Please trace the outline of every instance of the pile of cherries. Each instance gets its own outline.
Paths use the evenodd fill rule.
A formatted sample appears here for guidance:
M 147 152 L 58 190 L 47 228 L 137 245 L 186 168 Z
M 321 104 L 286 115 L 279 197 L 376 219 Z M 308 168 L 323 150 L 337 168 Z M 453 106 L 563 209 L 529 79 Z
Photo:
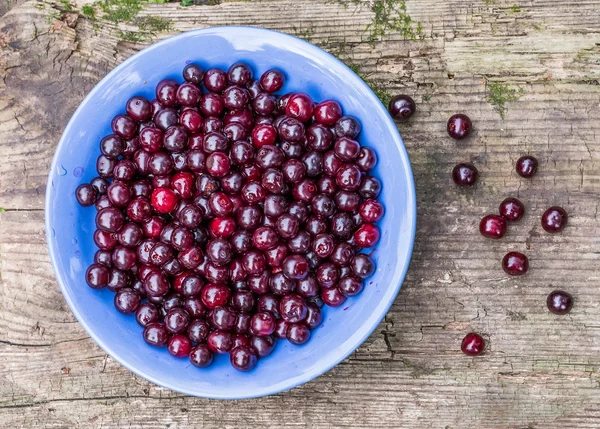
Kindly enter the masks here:
M 95 205 L 97 210 L 94 240 L 99 249 L 86 273 L 87 284 L 96 290 L 106 287 L 115 293 L 114 306 L 123 314 L 135 314 L 147 344 L 167 348 L 170 354 L 179 358 L 187 356 L 196 367 L 206 367 L 213 361 L 213 353 L 229 353 L 232 366 L 244 372 L 253 368 L 259 358 L 271 354 L 279 337 L 299 346 L 309 340 L 311 331 L 322 324 L 321 305 L 339 306 L 363 290 L 363 281 L 376 270 L 373 261 L 359 250 L 375 246 L 381 234 L 375 223 L 383 217 L 384 207 L 376 200 L 381 190 L 380 180 L 368 174 L 378 161 L 375 151 L 356 142 L 362 127 L 354 117 L 344 116 L 340 104 L 330 99 L 317 104 L 305 93 L 274 94 L 284 86 L 284 75 L 276 69 L 268 70 L 256 81 L 249 66 L 237 62 L 226 71 L 215 68 L 204 71 L 193 63 L 183 69 L 184 84 L 166 78 L 156 86 L 156 99 L 150 101 L 137 95 L 126 103 L 126 112 L 112 119 L 112 134 L 102 138 L 97 165 L 98 177 L 76 189 L 76 198 L 82 206 Z
M 507 222 L 515 222 L 520 220 L 526 211 L 522 202 L 516 198 L 507 198 L 499 205 L 499 214 L 490 214 L 483 217 L 480 222 L 479 229 L 482 235 L 491 239 L 501 239 L 507 231 Z M 550 233 L 556 233 L 561 231 L 566 227 L 568 215 L 565 210 L 557 205 L 546 209 L 541 218 L 541 223 L 544 230 Z M 404 95 L 398 95 L 391 100 L 388 109 L 392 117 L 400 121 L 404 121 L 411 117 L 416 110 L 416 104 L 410 96 Z M 502 260 L 503 271 L 512 276 L 524 275 L 528 270 L 529 264 L 527 256 L 522 253 L 513 251 L 506 254 Z M 556 289 L 547 296 L 547 307 L 552 313 L 561 315 L 569 313 L 573 305 L 573 298 L 569 293 Z M 455 114 L 447 121 L 447 132 L 453 139 L 460 140 L 469 136 L 473 127 L 470 118 L 463 114 Z M 479 175 L 478 171 L 474 165 L 469 163 L 459 163 L 452 170 L 452 180 L 461 187 L 472 186 L 477 182 Z M 465 354 L 474 356 L 479 354 L 484 350 L 485 341 L 478 333 L 469 333 L 464 337 L 461 348 Z M 516 171 L 522 178 L 532 178 L 536 172 L 539 164 L 535 157 L 527 155 L 519 158 L 516 164 Z

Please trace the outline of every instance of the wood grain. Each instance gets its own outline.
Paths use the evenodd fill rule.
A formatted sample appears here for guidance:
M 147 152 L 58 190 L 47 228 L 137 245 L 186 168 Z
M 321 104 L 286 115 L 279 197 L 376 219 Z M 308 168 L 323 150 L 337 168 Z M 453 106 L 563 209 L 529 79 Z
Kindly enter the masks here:
M 52 3 L 11 1 L 0 10 L 0 205 L 9 211 L 0 214 L 0 427 L 55 428 L 105 427 L 160 428 L 217 427 L 434 428 L 533 429 L 600 428 L 600 273 L 600 226 L 598 222 L 600 182 L 600 1 L 590 0 L 519 1 L 520 12 L 513 12 L 513 2 L 451 1 L 424 0 L 407 2 L 409 14 L 424 25 L 424 41 L 407 41 L 395 33 L 374 44 L 367 43 L 364 27 L 373 19 L 370 10 L 310 0 L 224 3 L 218 6 L 181 7 L 176 4 L 150 5 L 140 13 L 171 19 L 175 32 L 216 25 L 256 25 L 300 35 L 338 54 L 391 93 L 409 93 L 418 103 L 418 112 L 408 124 L 398 124 L 412 161 L 417 186 L 419 221 L 413 261 L 403 289 L 383 323 L 351 357 L 325 375 L 292 391 L 256 400 L 224 402 L 185 397 L 141 380 L 112 360 L 88 338 L 65 304 L 53 275 L 45 243 L 42 212 L 47 171 L 61 131 L 82 98 L 111 69 L 145 45 L 119 41 L 111 24 L 97 30 L 81 15 L 74 21 Z M 477 234 L 478 219 L 495 210 L 505 196 L 519 196 L 527 205 L 527 215 L 502 241 L 490 243 Z M 509 103 L 504 121 L 486 99 L 486 80 L 524 89 L 521 98 Z M 463 143 L 452 142 L 445 133 L 445 119 L 460 110 L 475 120 L 475 135 Z M 562 205 L 570 214 L 569 227 L 560 235 L 547 235 L 538 224 L 541 213 L 552 204 Z M 500 269 L 500 259 L 507 250 L 526 251 L 533 267 L 525 278 L 509 279 Z M 475 189 L 456 190 L 448 173 L 458 161 L 474 161 L 482 175 Z M 545 308 L 545 296 L 554 288 L 565 288 L 577 298 L 575 308 L 568 317 L 551 316 Z M 470 329 L 483 333 L 490 344 L 485 355 L 474 360 L 460 354 L 460 340 Z M 525 152 L 535 154 L 540 161 L 539 174 L 531 181 L 520 179 L 514 172 L 514 161 Z M 52 12 L 62 13 L 61 19 L 47 20 Z

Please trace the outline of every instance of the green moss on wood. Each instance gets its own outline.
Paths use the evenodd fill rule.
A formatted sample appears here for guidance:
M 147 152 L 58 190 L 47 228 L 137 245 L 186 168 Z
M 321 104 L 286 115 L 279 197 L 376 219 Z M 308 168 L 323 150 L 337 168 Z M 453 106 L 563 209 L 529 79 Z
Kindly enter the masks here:
M 514 89 L 500 82 L 491 83 L 486 80 L 486 99 L 500 115 L 504 120 L 507 109 L 506 104 L 519 98 L 524 94 L 524 90 L 522 88 Z

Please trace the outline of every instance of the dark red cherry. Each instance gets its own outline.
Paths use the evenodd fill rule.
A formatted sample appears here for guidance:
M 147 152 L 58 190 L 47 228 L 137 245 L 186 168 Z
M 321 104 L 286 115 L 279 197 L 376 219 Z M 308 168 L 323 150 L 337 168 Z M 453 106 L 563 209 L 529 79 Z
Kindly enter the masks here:
M 345 164 L 338 169 L 335 177 L 336 179 L 336 184 L 342 189 L 348 191 L 352 191 L 356 190 L 360 187 L 361 179 L 361 172 L 355 164 Z
M 502 266 L 504 271 L 508 274 L 514 276 L 519 276 L 525 274 L 528 270 L 529 265 L 528 258 L 523 254 L 519 252 L 508 252 L 504 257 L 502 261 Z
M 230 66 L 227 73 L 229 82 L 234 85 L 243 86 L 247 85 L 252 79 L 252 71 L 248 65 L 240 62 L 237 62 Z
M 471 356 L 476 356 L 482 353 L 485 347 L 485 342 L 483 338 L 479 334 L 473 333 L 468 333 L 463 339 L 461 345 L 461 349 L 464 354 Z
M 150 118 L 152 113 L 152 109 L 151 105 L 149 101 L 143 97 L 139 96 L 134 96 L 127 101 L 126 108 L 127 115 L 135 120 L 140 121 L 145 121 Z
M 401 121 L 405 121 L 409 118 L 415 113 L 416 109 L 416 105 L 414 101 L 410 96 L 406 95 L 397 95 L 391 99 L 388 106 L 388 110 L 391 116 L 395 119 Z
M 503 237 L 507 231 L 507 227 L 506 220 L 502 217 L 498 215 L 486 215 L 480 222 L 479 229 L 481 234 L 487 238 L 498 239 Z
M 169 339 L 169 334 L 166 328 L 163 324 L 156 322 L 152 322 L 145 326 L 143 333 L 143 337 L 146 343 L 153 346 L 158 347 L 164 347 L 167 343 Z
M 314 103 L 310 96 L 301 92 L 299 92 L 292 95 L 289 99 L 286 106 L 286 113 L 288 117 L 294 118 L 302 122 L 306 122 L 312 117 L 314 108 Z
M 192 348 L 189 355 L 190 362 L 196 367 L 200 368 L 204 368 L 209 366 L 213 361 L 213 355 L 208 345 L 204 344 L 199 344 Z
M 470 133 L 472 129 L 472 124 L 470 119 L 467 115 L 461 114 L 455 114 L 449 118 L 447 125 L 447 131 L 449 135 L 453 138 L 458 140 L 466 138 Z
M 117 115 L 112 121 L 111 126 L 114 133 L 121 137 L 125 139 L 130 139 L 134 137 L 137 131 L 137 124 L 133 119 L 126 115 Z
M 547 232 L 552 233 L 556 233 L 562 231 L 566 227 L 568 218 L 567 212 L 562 208 L 558 206 L 554 206 L 547 209 L 544 213 L 541 218 L 541 222 L 543 229 Z
M 520 220 L 523 216 L 525 212 L 525 208 L 521 201 L 516 198 L 507 198 L 500 203 L 499 209 L 500 215 L 508 221 L 516 221 Z
M 177 102 L 183 106 L 190 106 L 188 107 L 196 106 L 200 100 L 201 93 L 197 86 L 191 83 L 185 83 L 180 85 L 178 89 L 176 94 Z
M 536 174 L 538 166 L 538 162 L 536 158 L 530 155 L 526 155 L 518 159 L 516 165 L 516 170 L 518 174 L 522 177 L 527 178 L 531 178 Z
M 206 70 L 203 80 L 204 86 L 210 91 L 216 93 L 220 93 L 224 91 L 227 85 L 228 81 L 227 73 L 220 69 L 214 68 Z
M 89 206 L 93 205 L 96 201 L 98 194 L 97 190 L 93 186 L 89 184 L 81 184 L 76 190 L 76 198 L 80 205 L 85 206 Z
M 337 286 L 337 287 L 342 294 L 348 297 L 354 296 L 359 294 L 363 289 L 363 281 L 357 277 L 350 275 L 341 278 Z
M 474 165 L 466 163 L 462 163 L 455 166 L 452 171 L 452 178 L 455 183 L 460 186 L 471 186 L 475 184 L 478 178 L 478 171 Z
M 570 312 L 573 306 L 574 301 L 572 296 L 568 293 L 564 291 L 559 290 L 555 290 L 548 295 L 547 300 L 547 306 L 550 312 L 558 315 L 562 315 L 566 314 Z
M 185 81 L 192 83 L 196 85 L 201 85 L 204 73 L 200 66 L 193 64 L 188 64 L 183 70 L 183 77 Z
M 177 82 L 171 79 L 164 79 L 157 84 L 156 91 L 156 98 L 162 106 L 168 107 L 173 106 L 177 103 L 177 92 L 179 85 Z
M 201 115 L 197 111 L 190 109 L 181 112 L 179 118 L 179 122 L 185 129 L 191 133 L 197 133 L 202 130 L 204 125 L 204 121 Z
M 343 116 L 336 122 L 334 130 L 338 138 L 345 137 L 352 139 L 354 139 L 360 134 L 361 130 L 361 126 L 357 119 L 353 117 L 349 116 Z
M 201 298 L 204 305 L 209 309 L 213 309 L 219 306 L 225 306 L 231 296 L 231 292 L 228 286 L 223 285 L 219 285 L 210 283 L 205 285 L 201 293 Z
M 167 188 L 156 188 L 153 192 L 151 198 L 151 203 L 153 207 L 157 212 L 165 214 L 172 212 L 175 208 L 178 202 L 178 197 L 171 189 Z
M 286 140 L 284 141 L 295 143 L 300 142 L 304 139 L 305 135 L 305 129 L 303 124 L 298 120 L 294 118 L 288 117 L 284 117 L 279 124 L 274 123 L 273 126 L 275 126 L 281 139 Z
M 295 280 L 305 279 L 308 274 L 309 266 L 307 259 L 304 256 L 300 255 L 289 255 L 283 262 L 282 267 L 284 275 L 290 279 Z
M 354 234 L 354 239 L 357 245 L 364 248 L 369 248 L 374 246 L 378 242 L 380 237 L 380 233 L 379 229 L 375 225 L 367 223 L 359 227 Z
M 245 372 L 252 370 L 256 365 L 258 359 L 253 348 L 246 346 L 241 345 L 232 349 L 230 353 L 230 362 L 232 366 L 236 369 L 240 371 Z
M 273 93 L 279 91 L 283 86 L 285 81 L 285 77 L 281 71 L 274 69 L 270 69 L 265 72 L 260 78 L 260 85 L 263 90 L 269 93 Z
M 288 340 L 292 343 L 297 345 L 301 345 L 307 342 L 310 338 L 310 331 L 308 327 L 303 324 L 297 323 L 289 324 L 286 332 L 286 336 Z
M 339 103 L 333 100 L 326 100 L 316 105 L 314 109 L 314 113 L 315 119 L 318 123 L 330 126 L 334 125 L 343 115 L 342 109 Z

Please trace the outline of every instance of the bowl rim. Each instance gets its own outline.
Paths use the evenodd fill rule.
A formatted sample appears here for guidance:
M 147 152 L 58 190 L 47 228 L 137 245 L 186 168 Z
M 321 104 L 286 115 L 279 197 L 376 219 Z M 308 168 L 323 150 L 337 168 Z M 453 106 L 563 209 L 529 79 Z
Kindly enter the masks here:
M 159 386 L 184 394 L 203 398 L 236 400 L 262 397 L 276 394 L 292 389 L 308 382 L 326 373 L 354 352 L 374 331 L 388 313 L 398 294 L 405 279 L 412 257 L 416 233 L 417 218 L 415 181 L 408 153 L 398 129 L 386 108 L 368 85 L 350 67 L 333 55 L 319 47 L 298 37 L 285 33 L 260 27 L 242 26 L 214 26 L 180 33 L 151 44 L 123 61 L 100 80 L 81 102 L 72 115 L 62 134 L 54 153 L 48 176 L 45 195 L 44 214 L 46 238 L 51 264 L 63 296 L 77 320 L 94 342 L 122 366 L 137 375 Z M 212 394 L 208 392 L 200 392 L 174 386 L 170 383 L 156 378 L 133 365 L 97 337 L 92 326 L 87 323 L 74 303 L 66 286 L 68 281 L 58 269 L 56 262 L 57 257 L 51 244 L 52 237 L 50 197 L 53 193 L 53 188 L 47 185 L 52 182 L 52 176 L 57 171 L 58 157 L 61 148 L 65 143 L 65 138 L 74 126 L 74 120 L 85 105 L 91 101 L 101 84 L 109 80 L 121 70 L 127 67 L 139 57 L 163 45 L 181 39 L 206 33 L 220 33 L 239 30 L 255 32 L 264 37 L 289 38 L 292 42 L 302 45 L 314 55 L 327 61 L 337 63 L 358 78 L 358 85 L 363 87 L 368 95 L 379 109 L 378 113 L 389 130 L 404 162 L 403 168 L 407 179 L 406 200 L 411 203 L 407 222 L 411 223 L 409 230 L 411 235 L 406 255 L 406 263 L 388 303 L 372 325 L 365 330 L 360 338 L 354 340 L 348 350 L 338 357 L 325 365 L 301 378 L 287 384 L 282 383 L 249 393 L 240 392 L 234 395 Z

